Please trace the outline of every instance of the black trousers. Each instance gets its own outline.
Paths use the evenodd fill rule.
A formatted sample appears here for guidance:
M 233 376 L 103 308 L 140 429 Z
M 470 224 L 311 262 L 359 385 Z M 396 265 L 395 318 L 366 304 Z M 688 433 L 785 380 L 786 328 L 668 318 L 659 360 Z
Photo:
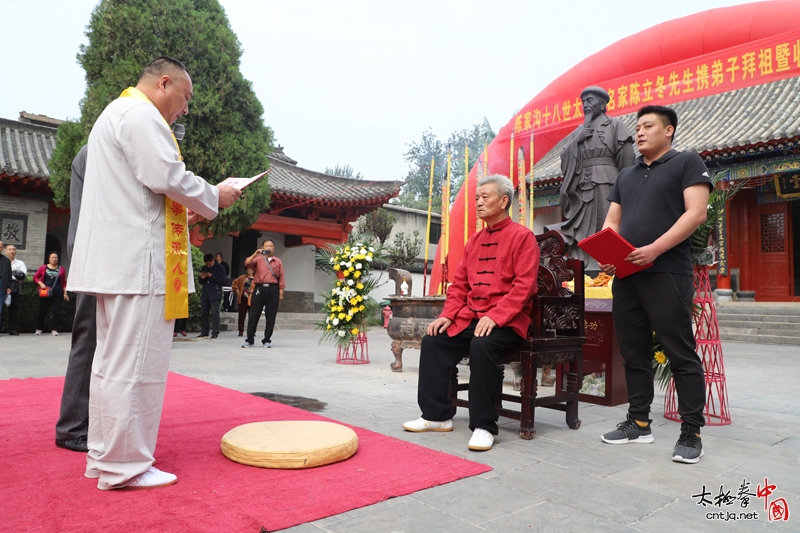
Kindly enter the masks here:
M 511 328 L 494 328 L 489 336 L 481 337 L 474 336 L 477 319 L 463 331 L 454 337 L 450 337 L 445 333 L 434 336 L 427 335 L 422 338 L 419 369 L 418 394 L 418 403 L 424 419 L 432 421 L 443 421 L 452 418 L 452 406 L 448 393 L 452 371 L 465 355 L 469 355 L 470 379 L 468 392 L 469 400 L 470 429 L 482 428 L 495 435 L 499 434 L 497 423 L 499 417 L 494 406 L 502 390 L 503 366 L 498 364 L 500 358 L 510 346 L 517 344 L 522 340 Z
M 264 310 L 266 322 L 262 343 L 270 342 L 274 328 L 279 302 L 279 288 L 277 284 L 269 284 L 268 288 L 261 284 L 254 284 L 251 289 L 252 293 L 251 305 L 249 313 L 246 342 L 254 344 L 255 335 L 262 310 Z
M 220 324 L 220 300 L 215 300 L 201 299 L 201 335 L 206 336 L 209 334 L 209 313 L 211 316 L 211 335 L 215 337 L 219 336 Z
M 22 296 L 21 294 L 11 292 L 11 306 L 9 307 L 8 330 L 9 333 L 18 333 L 18 321 L 19 309 Z
M 678 409 L 683 422 L 699 428 L 704 425 L 705 383 L 701 359 L 697 353 L 693 330 L 692 304 L 694 292 L 692 275 L 641 272 L 622 279 L 616 278 L 612 286 L 613 298 L 613 309 L 612 314 L 621 354 L 624 362 L 629 401 L 629 414 L 637 420 L 648 421 L 654 394 L 654 371 L 652 365 L 652 331 L 656 332 L 670 361 L 678 397 Z
M 63 291 L 59 285 L 52 292 L 51 298 L 39 298 L 39 310 L 37 322 L 37 330 L 46 330 L 45 325 L 48 309 L 52 313 L 50 325 L 50 330 L 58 331 L 60 325 L 61 311 L 61 305 L 63 298 Z
M 76 308 L 72 333 L 71 345 L 61 402 L 60 415 L 56 425 L 56 440 L 71 440 L 88 434 L 89 410 L 89 393 L 92 363 L 96 347 L 96 311 L 97 301 L 94 295 L 79 293 L 76 300 Z

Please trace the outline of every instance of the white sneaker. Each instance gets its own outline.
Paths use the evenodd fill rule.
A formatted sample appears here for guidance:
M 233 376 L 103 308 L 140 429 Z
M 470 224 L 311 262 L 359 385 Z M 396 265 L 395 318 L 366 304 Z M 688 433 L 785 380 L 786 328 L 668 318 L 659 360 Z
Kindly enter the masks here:
M 453 430 L 453 426 L 452 419 L 439 422 L 426 420 L 420 417 L 416 420 L 405 423 L 402 426 L 404 430 L 412 432 L 426 432 L 430 431 L 435 432 L 449 432 Z
M 59 336 L 59 334 L 56 330 L 52 330 L 51 332 L 52 336 Z
M 161 471 L 151 466 L 147 471 L 133 478 L 125 485 L 121 487 L 110 487 L 99 482 L 97 487 L 102 490 L 112 490 L 113 488 L 144 489 L 158 488 L 168 486 L 177 482 L 177 476 L 173 474 Z
M 42 334 L 42 330 L 36 330 L 35 333 L 35 335 L 40 336 Z
M 492 448 L 494 440 L 494 436 L 486 430 L 481 428 L 476 428 L 473 432 L 473 434 L 468 444 L 468 449 L 476 451 L 486 451 Z

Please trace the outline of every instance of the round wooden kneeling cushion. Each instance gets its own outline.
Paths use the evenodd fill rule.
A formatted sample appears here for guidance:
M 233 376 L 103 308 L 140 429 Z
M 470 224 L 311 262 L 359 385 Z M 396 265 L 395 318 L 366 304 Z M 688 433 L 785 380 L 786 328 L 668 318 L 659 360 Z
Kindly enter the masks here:
M 221 451 L 228 459 L 242 464 L 266 468 L 285 469 L 300 469 L 316 467 L 342 461 L 352 456 L 358 449 L 358 437 L 352 429 L 336 423 L 321 421 L 278 421 L 274 422 L 260 422 L 245 424 L 232 429 L 223 436 L 221 443 Z

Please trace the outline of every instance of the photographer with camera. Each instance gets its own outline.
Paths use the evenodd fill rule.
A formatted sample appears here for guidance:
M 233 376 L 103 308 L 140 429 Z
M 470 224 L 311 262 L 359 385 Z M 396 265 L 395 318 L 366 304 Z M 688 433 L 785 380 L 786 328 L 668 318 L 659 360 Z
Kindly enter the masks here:
M 27 269 L 25 264 L 22 260 L 16 259 L 17 249 L 15 245 L 9 245 L 5 247 L 5 253 L 10 262 L 11 273 L 9 283 L 6 288 L 6 292 L 11 298 L 11 303 L 9 308 L 8 331 L 9 335 L 18 335 L 18 313 L 22 292 L 21 283 L 27 276 Z
M 266 321 L 262 347 L 271 348 L 271 339 L 275 323 L 279 302 L 283 297 L 285 286 L 284 272 L 281 260 L 274 256 L 275 244 L 270 240 L 265 240 L 262 244 L 262 248 L 256 251 L 244 261 L 245 267 L 254 269 L 255 274 L 251 288 L 252 293 L 246 339 L 241 347 L 248 348 L 253 346 L 259 319 L 263 309 Z

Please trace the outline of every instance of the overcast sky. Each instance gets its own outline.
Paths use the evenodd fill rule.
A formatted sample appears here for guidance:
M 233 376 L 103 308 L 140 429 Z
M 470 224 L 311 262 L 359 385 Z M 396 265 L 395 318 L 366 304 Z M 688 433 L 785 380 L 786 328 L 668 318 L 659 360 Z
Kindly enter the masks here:
M 442 138 L 487 118 L 496 131 L 551 81 L 588 56 L 622 38 L 668 20 L 706 10 L 748 2 L 733 0 L 669 0 L 656 3 L 643 0 L 569 1 L 519 0 L 408 0 L 401 2 L 358 0 L 220 0 L 244 49 L 241 68 L 265 108 L 264 121 L 275 130 L 277 142 L 303 167 L 318 171 L 337 164 L 348 164 L 371 180 L 403 179 L 408 169 L 403 157 L 409 143 L 419 140 L 427 128 Z M 21 110 L 62 118 L 79 118 L 79 102 L 85 91 L 84 73 L 76 61 L 79 45 L 86 42 L 84 31 L 97 0 L 0 0 L 0 20 L 4 29 L 3 80 L 0 86 L 0 118 L 16 119 Z

